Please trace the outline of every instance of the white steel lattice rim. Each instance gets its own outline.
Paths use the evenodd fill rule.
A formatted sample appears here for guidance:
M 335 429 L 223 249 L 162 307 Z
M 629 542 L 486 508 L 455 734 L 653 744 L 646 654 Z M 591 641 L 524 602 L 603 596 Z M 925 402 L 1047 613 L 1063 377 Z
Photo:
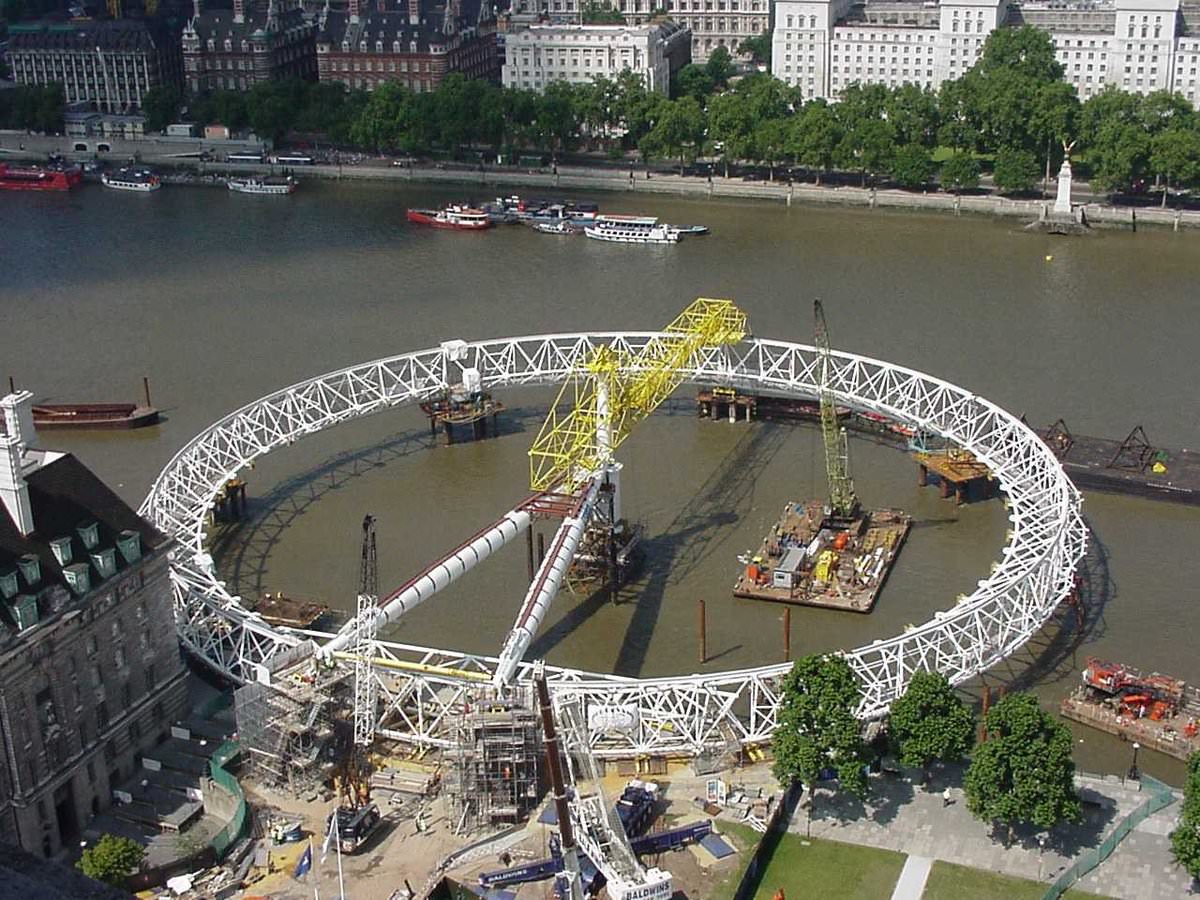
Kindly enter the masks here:
M 255 668 L 280 651 L 324 634 L 297 632 L 270 626 L 227 591 L 204 548 L 209 509 L 226 482 L 259 456 L 341 422 L 425 399 L 461 380 L 461 367 L 478 368 L 485 388 L 558 384 L 597 347 L 609 343 L 634 355 L 665 336 L 650 331 L 543 335 L 490 340 L 411 352 L 317 376 L 268 395 L 222 418 L 185 444 L 159 475 L 139 511 L 178 541 L 171 567 L 178 633 L 184 647 L 233 680 L 252 679 Z M 988 465 L 1005 495 L 1011 529 L 999 561 L 971 594 L 924 624 L 845 654 L 863 684 L 862 718 L 881 716 L 915 671 L 938 668 L 956 685 L 998 663 L 1033 636 L 1072 589 L 1088 536 L 1080 513 L 1081 497 L 1052 453 L 1028 426 L 993 404 L 953 384 L 886 362 L 834 351 L 829 376 L 836 402 L 950 439 Z M 598 755 L 695 751 L 733 740 L 745 744 L 768 740 L 774 727 L 779 682 L 788 664 L 706 674 L 642 679 L 548 667 L 555 697 L 579 696 L 590 705 L 638 710 L 637 725 L 626 732 L 594 735 Z M 725 385 L 794 397 L 815 398 L 820 374 L 816 349 L 807 345 L 751 337 L 735 347 L 703 350 L 685 374 L 687 383 Z M 439 672 L 396 675 L 381 690 L 380 732 L 423 744 L 442 745 L 441 719 L 466 683 Z M 378 655 L 489 674 L 495 658 L 379 641 Z

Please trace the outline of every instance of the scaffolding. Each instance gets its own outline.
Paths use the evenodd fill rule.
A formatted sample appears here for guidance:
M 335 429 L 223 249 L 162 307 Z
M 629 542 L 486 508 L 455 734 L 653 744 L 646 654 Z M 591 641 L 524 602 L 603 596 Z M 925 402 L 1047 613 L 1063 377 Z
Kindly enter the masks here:
M 446 782 L 452 825 L 456 833 L 463 834 L 493 827 L 499 824 L 515 824 L 525 817 L 535 806 L 539 797 L 539 761 L 542 751 L 538 714 L 532 707 L 506 702 L 464 707 L 455 725 L 455 746 L 450 750 L 451 766 Z
M 321 669 L 309 658 L 277 669 L 264 681 L 249 682 L 235 692 L 235 710 L 240 741 L 253 777 L 263 785 L 286 789 L 296 795 L 303 795 L 319 789 L 332 775 L 335 763 L 344 755 L 345 748 L 340 747 L 352 733 L 344 719 L 350 698 L 349 672 L 341 669 Z

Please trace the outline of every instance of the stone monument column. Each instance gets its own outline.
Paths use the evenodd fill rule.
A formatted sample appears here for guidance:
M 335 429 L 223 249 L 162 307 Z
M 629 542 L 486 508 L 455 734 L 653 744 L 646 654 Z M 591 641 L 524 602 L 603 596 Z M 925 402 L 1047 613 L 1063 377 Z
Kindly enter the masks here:
M 1053 210 L 1054 214 L 1070 216 L 1072 212 L 1071 198 L 1072 182 L 1072 172 L 1069 155 L 1075 144 L 1074 140 L 1068 145 L 1064 140 L 1063 144 L 1064 152 L 1064 158 L 1058 174 L 1058 188 Z

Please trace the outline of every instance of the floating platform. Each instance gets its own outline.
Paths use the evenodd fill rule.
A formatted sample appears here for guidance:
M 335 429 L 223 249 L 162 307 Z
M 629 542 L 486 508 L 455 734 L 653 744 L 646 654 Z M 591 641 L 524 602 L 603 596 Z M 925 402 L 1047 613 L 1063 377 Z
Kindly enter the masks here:
M 438 427 L 442 428 L 447 445 L 456 443 L 456 434 L 470 428 L 471 438 L 476 440 L 488 437 L 489 431 L 488 419 L 491 419 L 491 437 L 498 435 L 498 416 L 505 408 L 503 403 L 495 400 L 490 394 L 479 392 L 466 394 L 455 390 L 442 397 L 422 402 L 419 406 L 429 419 L 431 434 L 436 435 Z
M 291 628 L 308 629 L 330 612 L 330 606 L 312 601 L 305 601 L 287 597 L 281 593 L 265 593 L 253 609 L 267 622 L 274 625 Z
M 1172 677 L 1156 673 L 1145 675 L 1133 668 L 1091 659 L 1082 674 L 1082 685 L 1060 702 L 1060 713 L 1064 717 L 1185 761 L 1200 748 L 1200 689 Z
M 121 430 L 137 428 L 155 424 L 159 421 L 159 410 L 151 406 L 131 403 L 74 403 L 70 404 L 35 404 L 32 408 L 33 421 L 36 429 L 76 429 Z
M 897 509 L 880 509 L 862 512 L 848 520 L 826 518 L 821 501 L 811 501 L 805 505 L 788 502 L 780 518 L 755 555 L 748 555 L 733 589 L 734 597 L 865 613 L 871 612 L 911 527 L 911 517 Z
M 733 422 L 753 420 L 820 422 L 820 401 L 763 394 L 748 394 L 729 388 L 717 388 L 697 391 L 697 412 L 700 417 Z M 839 422 L 848 430 L 872 435 L 896 443 L 905 444 L 915 436 L 915 430 L 880 414 L 855 410 L 840 405 L 836 410 Z
M 1037 433 L 1050 448 L 1078 487 L 1189 504 L 1200 504 L 1200 454 L 1186 450 L 1171 450 L 1154 446 L 1148 439 L 1142 426 L 1135 427 L 1123 441 L 1097 438 L 1072 434 L 1061 419 Z
M 918 482 L 919 486 L 934 485 L 939 487 L 943 498 L 955 497 L 957 504 L 991 498 L 999 493 L 999 485 L 988 467 L 967 450 L 949 448 L 944 450 L 916 452 L 912 454 L 918 465 Z

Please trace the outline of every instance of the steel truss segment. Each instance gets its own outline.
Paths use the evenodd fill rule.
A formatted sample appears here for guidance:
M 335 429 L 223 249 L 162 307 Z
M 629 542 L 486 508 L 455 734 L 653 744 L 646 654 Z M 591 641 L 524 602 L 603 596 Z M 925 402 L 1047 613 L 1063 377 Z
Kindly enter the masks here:
M 479 369 L 485 388 L 560 384 L 601 346 L 612 347 L 622 359 L 662 358 L 673 336 L 652 331 L 544 335 L 472 342 L 454 363 L 445 348 L 431 348 L 352 366 L 278 390 L 225 416 L 183 446 L 157 478 L 139 511 L 178 541 L 171 565 L 177 628 L 184 647 L 223 675 L 243 681 L 278 651 L 319 635 L 272 628 L 226 590 L 205 551 L 209 512 L 223 485 L 258 457 L 341 422 L 420 400 L 446 388 L 464 365 Z M 955 442 L 987 464 L 1008 499 L 1009 537 L 992 569 L 970 594 L 916 629 L 845 653 L 863 686 L 862 717 L 881 716 L 915 671 L 936 667 L 957 684 L 992 666 L 1032 637 L 1070 590 L 1088 538 L 1080 513 L 1081 498 L 1050 451 L 1027 426 L 991 403 L 945 381 L 883 361 L 833 351 L 829 373 L 830 389 L 837 403 L 880 414 Z M 636 728 L 592 734 L 597 756 L 699 751 L 735 739 L 744 744 L 768 740 L 775 726 L 779 683 L 788 666 L 778 665 L 727 672 L 666 678 L 634 679 L 562 669 L 547 669 L 554 695 L 579 695 L 588 708 L 613 707 L 635 712 Z M 434 666 L 433 672 L 379 669 L 380 732 L 432 747 L 444 743 L 443 718 L 469 694 L 472 679 L 491 678 L 496 661 L 487 657 L 377 641 L 377 655 Z M 819 360 L 812 346 L 751 337 L 737 345 L 701 348 L 676 376 L 699 385 L 724 385 L 808 399 L 819 396 Z M 529 680 L 527 665 L 514 678 L 518 687 Z M 474 676 L 451 677 L 441 670 L 457 670 Z

